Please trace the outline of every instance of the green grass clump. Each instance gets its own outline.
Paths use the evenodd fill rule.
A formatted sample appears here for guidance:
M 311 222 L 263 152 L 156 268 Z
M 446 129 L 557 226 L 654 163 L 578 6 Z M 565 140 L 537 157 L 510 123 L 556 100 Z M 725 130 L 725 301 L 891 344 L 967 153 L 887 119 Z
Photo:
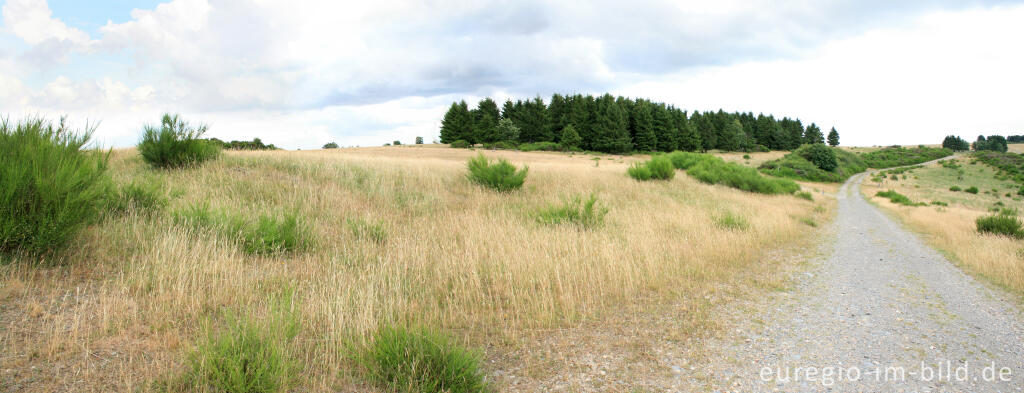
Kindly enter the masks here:
M 39 256 L 63 247 L 85 226 L 99 218 L 107 205 L 112 191 L 112 184 L 107 172 L 109 152 L 86 149 L 93 129 L 87 129 L 81 133 L 75 133 L 66 126 L 63 120 L 56 126 L 42 119 L 30 119 L 12 125 L 5 119 L 0 122 L 0 253 L 22 253 Z
M 450 147 L 455 148 L 467 148 L 471 147 L 471 145 L 468 141 L 464 140 L 455 140 L 457 141 L 453 141 L 450 145 Z
M 489 188 L 502 192 L 508 192 L 521 188 L 524 182 L 529 169 L 525 166 L 519 170 L 505 159 L 500 159 L 497 163 L 491 164 L 487 158 L 481 154 L 479 155 L 468 160 L 467 165 L 468 172 L 467 177 L 470 181 Z
M 1024 231 L 1022 231 L 1022 224 L 1019 218 L 1007 212 L 1001 212 L 997 214 L 976 218 L 976 227 L 978 232 L 984 234 L 992 234 L 1011 237 L 1018 239 L 1024 238 Z
M 188 359 L 189 370 L 186 378 L 193 389 L 202 390 L 205 386 L 228 393 L 269 393 L 286 391 L 290 384 L 295 380 L 300 367 L 291 354 L 290 345 L 299 332 L 301 325 L 291 303 L 290 294 L 272 304 L 271 315 L 265 320 L 259 321 L 244 317 L 227 316 L 227 327 L 219 330 L 207 329 L 206 337 L 202 339 Z
M 746 191 L 768 194 L 792 194 L 800 189 L 799 185 L 789 179 L 779 179 L 763 176 L 755 169 L 736 163 L 727 162 L 720 158 L 707 154 L 676 151 L 666 155 L 676 168 L 686 170 L 689 175 L 705 183 L 714 184 L 721 184 Z
M 973 186 L 970 187 L 964 190 L 965 192 L 973 194 L 978 194 L 979 191 L 977 187 Z
M 409 329 L 398 327 L 384 327 L 376 332 L 371 343 L 354 349 L 353 358 L 363 371 L 366 378 L 382 390 L 396 392 L 421 392 L 425 393 L 444 392 L 454 393 L 485 392 L 489 391 L 481 366 L 481 355 L 458 345 L 450 339 L 440 334 L 420 329 Z
M 664 180 L 670 180 L 674 178 L 675 172 L 675 168 L 671 160 L 664 155 L 658 155 L 643 163 L 635 162 L 631 166 L 627 171 L 630 177 L 639 180 L 649 180 L 653 179 Z
M 377 244 L 382 244 L 386 243 L 388 236 L 387 230 L 382 223 L 376 222 L 372 222 L 362 219 L 347 219 L 346 223 L 354 237 L 358 239 L 368 240 Z
M 818 225 L 816 221 L 812 218 L 808 217 L 802 217 L 804 218 L 800 218 L 800 222 L 811 227 L 817 227 Z
M 230 214 L 223 210 L 211 208 L 208 204 L 196 204 L 174 212 L 174 218 L 177 223 L 199 229 L 210 230 L 234 241 L 248 254 L 257 255 L 271 255 L 304 250 L 310 246 L 312 242 L 307 228 L 300 223 L 296 213 L 288 213 L 280 215 L 263 215 L 254 221 L 245 218 L 241 216 Z
M 604 222 L 604 218 L 609 211 L 607 207 L 600 206 L 597 202 L 597 196 L 592 194 L 585 200 L 578 196 L 558 206 L 553 205 L 538 211 L 537 216 L 537 221 L 544 224 L 554 225 L 566 223 L 574 225 L 582 229 L 589 229 L 600 227 Z
M 948 207 L 948 203 L 943 201 L 933 201 L 929 204 L 937 206 Z
M 123 213 L 133 212 L 139 214 L 152 214 L 163 210 L 168 204 L 170 200 L 165 190 L 165 184 L 155 179 L 148 179 L 140 181 L 133 181 L 119 188 L 112 198 L 109 209 L 114 212 Z
M 217 158 L 221 152 L 220 144 L 201 138 L 208 128 L 204 125 L 194 128 L 184 121 L 177 115 L 164 114 L 159 128 L 147 125 L 144 130 L 143 136 L 137 147 L 144 161 L 157 168 L 175 168 L 198 164 Z
M 810 201 L 813 201 L 813 197 L 811 193 L 809 192 L 803 191 L 799 191 L 794 194 L 796 197 Z
M 517 149 L 524 152 L 539 151 L 561 151 L 565 150 L 561 144 L 553 142 L 547 141 L 541 141 L 543 142 L 524 143 L 519 145 Z
M 876 193 L 876 196 L 884 197 L 887 198 L 894 203 L 907 206 L 921 206 L 926 204 L 920 203 L 916 203 L 912 201 L 907 197 L 892 190 L 886 191 L 880 191 Z
M 953 154 L 952 150 L 944 148 L 936 148 L 920 146 L 913 148 L 904 148 L 900 146 L 892 146 L 874 151 L 860 154 L 863 160 L 870 168 L 886 168 L 917 164 L 949 156 Z
M 956 192 L 962 191 L 962 189 L 958 186 L 952 186 L 948 189 L 951 191 Z
M 800 180 L 820 182 L 842 182 L 854 174 L 862 172 L 868 167 L 859 156 L 851 152 L 838 148 L 824 147 L 831 150 L 835 156 L 837 164 L 834 169 L 828 170 L 823 169 L 805 157 L 811 156 L 811 149 L 820 150 L 825 146 L 812 147 L 812 145 L 805 145 L 779 159 L 765 162 L 758 168 L 763 173 L 779 177 Z M 826 167 L 831 167 L 829 163 Z
M 728 211 L 718 216 L 714 217 L 714 222 L 717 227 L 727 230 L 744 230 L 748 229 L 750 225 L 748 220 L 743 216 Z

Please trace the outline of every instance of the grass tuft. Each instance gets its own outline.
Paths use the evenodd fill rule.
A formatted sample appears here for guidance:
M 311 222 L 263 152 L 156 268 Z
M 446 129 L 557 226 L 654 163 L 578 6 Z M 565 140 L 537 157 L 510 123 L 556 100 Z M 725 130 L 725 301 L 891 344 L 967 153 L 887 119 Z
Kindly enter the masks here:
M 359 239 L 368 240 L 377 244 L 382 244 L 386 243 L 388 236 L 387 230 L 381 222 L 372 222 L 362 219 L 347 219 L 346 224 L 355 238 Z
M 715 217 L 714 222 L 717 227 L 727 230 L 744 230 L 749 229 L 750 223 L 744 216 L 733 213 L 729 211 L 727 211 L 722 214 Z
M 662 180 L 670 180 L 674 178 L 675 173 L 675 169 L 671 160 L 663 155 L 653 157 L 653 158 L 645 162 L 634 162 L 627 171 L 627 174 L 634 179 L 644 181 L 653 179 Z
M 980 217 L 976 219 L 976 228 L 978 233 L 987 234 L 992 234 L 1011 237 L 1018 239 L 1024 238 L 1024 230 L 1022 230 L 1022 223 L 1018 217 L 1002 212 L 992 215 Z
M 906 196 L 898 193 L 892 190 L 886 191 L 880 191 L 876 193 L 876 197 L 877 196 L 888 198 L 891 202 L 902 205 L 909 206 L 922 206 L 927 204 L 921 203 L 916 203 L 911 200 Z
M 602 226 L 604 222 L 604 217 L 608 213 L 609 209 L 598 204 L 596 195 L 592 194 L 584 201 L 579 195 L 574 198 L 558 206 L 553 205 L 538 211 L 537 216 L 537 221 L 544 224 L 555 225 L 564 223 L 574 225 L 582 229 L 591 229 Z
M 356 349 L 352 359 L 363 369 L 366 378 L 378 387 L 387 391 L 402 392 L 421 392 L 428 393 L 439 392 L 462 393 L 488 391 L 481 365 L 481 356 L 477 353 L 459 346 L 450 339 L 440 334 L 421 329 L 409 329 L 398 327 L 384 327 L 376 332 L 371 343 Z
M 192 205 L 174 213 L 174 218 L 177 223 L 199 229 L 211 230 L 237 242 L 245 253 L 256 255 L 271 255 L 289 252 L 301 251 L 310 247 L 312 242 L 307 228 L 300 223 L 296 213 L 287 213 L 279 216 L 263 215 L 253 222 L 241 216 L 230 214 L 223 210 L 211 208 L 207 203 Z
M 177 115 L 164 114 L 159 128 L 146 125 L 143 136 L 137 147 L 140 154 L 145 162 L 156 168 L 168 169 L 200 164 L 206 161 L 217 158 L 221 152 L 219 144 L 201 138 L 208 128 L 204 124 L 194 129 Z
M 519 170 L 505 159 L 500 159 L 497 163 L 491 164 L 483 154 L 480 154 L 475 157 L 468 160 L 467 165 L 468 172 L 467 177 L 472 182 L 495 190 L 501 192 L 508 192 L 521 188 L 524 182 L 529 169 L 525 166 Z

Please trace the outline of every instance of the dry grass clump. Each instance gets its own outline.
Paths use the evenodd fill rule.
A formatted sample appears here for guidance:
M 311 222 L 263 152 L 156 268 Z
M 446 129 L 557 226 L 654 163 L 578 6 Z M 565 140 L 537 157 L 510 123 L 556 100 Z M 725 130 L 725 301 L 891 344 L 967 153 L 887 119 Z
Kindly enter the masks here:
M 666 182 L 638 183 L 621 176 L 630 162 L 622 157 L 607 156 L 597 168 L 589 156 L 501 151 L 488 154 L 530 166 L 530 183 L 515 193 L 497 193 L 466 180 L 466 162 L 475 152 L 415 146 L 399 149 L 377 148 L 295 152 L 273 151 L 230 152 L 201 166 L 159 173 L 172 195 L 164 213 L 116 215 L 86 229 L 63 255 L 67 266 L 40 270 L 18 263 L 0 266 L 0 370 L 0 386 L 20 386 L 26 391 L 147 391 L 158 382 L 189 374 L 189 354 L 199 348 L 230 354 L 237 343 L 219 341 L 220 333 L 238 327 L 223 319 L 225 310 L 261 322 L 274 312 L 276 295 L 290 289 L 295 295 L 294 315 L 303 328 L 290 341 L 253 333 L 253 339 L 236 345 L 287 341 L 287 357 L 300 365 L 285 385 L 297 391 L 359 390 L 364 383 L 344 348 L 346 343 L 371 343 L 380 326 L 430 326 L 474 347 L 487 348 L 487 358 L 524 344 L 549 329 L 602 318 L 623 305 L 638 302 L 682 302 L 684 318 L 703 321 L 714 317 L 700 312 L 705 296 L 722 296 L 769 250 L 804 238 L 811 230 L 800 217 L 828 217 L 813 202 L 795 198 L 754 194 L 681 177 Z M 299 252 L 249 252 L 222 224 L 233 219 L 212 219 L 213 225 L 197 227 L 173 214 L 204 204 L 259 231 L 261 217 L 282 217 L 282 212 L 292 213 L 311 242 Z M 581 232 L 575 225 L 538 225 L 535 213 L 563 195 L 586 195 L 599 193 L 602 205 L 609 208 L 602 225 Z M 115 182 L 125 185 L 153 174 L 132 149 L 113 153 L 110 170 Z M 716 223 L 724 211 L 745 219 L 744 231 Z M 277 220 L 269 228 L 287 227 L 287 221 Z M 205 320 L 217 322 L 212 330 L 203 329 Z M 256 355 L 266 347 L 252 344 Z

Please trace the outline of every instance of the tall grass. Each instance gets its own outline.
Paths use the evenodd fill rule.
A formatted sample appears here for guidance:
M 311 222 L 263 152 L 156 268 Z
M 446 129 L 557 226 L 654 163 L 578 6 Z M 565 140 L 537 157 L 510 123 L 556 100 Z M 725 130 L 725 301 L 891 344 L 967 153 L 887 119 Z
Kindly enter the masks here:
M 202 139 L 202 135 L 208 130 L 204 124 L 194 128 L 177 115 L 164 114 L 159 128 L 149 125 L 145 126 L 143 136 L 137 147 L 144 161 L 157 168 L 175 168 L 198 164 L 219 157 L 221 150 L 219 144 Z
M 311 246 L 313 241 L 305 226 L 300 223 L 297 213 L 292 212 L 279 215 L 261 215 L 254 221 L 241 215 L 229 214 L 226 210 L 211 208 L 208 203 L 198 203 L 176 211 L 174 217 L 176 222 L 201 230 L 209 230 L 237 243 L 246 253 L 254 255 L 270 255 L 304 250 Z
M 1000 213 L 976 218 L 976 228 L 979 233 L 984 233 L 1006 236 L 1018 239 L 1024 238 L 1024 230 L 1022 230 L 1022 224 L 1020 219 L 1011 214 Z
M 63 119 L 56 125 L 42 119 L 30 119 L 14 124 L 5 119 L 0 122 L 0 252 L 21 252 L 40 255 L 62 247 L 85 226 L 101 215 L 112 189 L 107 170 L 109 152 L 85 149 L 93 130 L 89 128 L 80 133 L 69 129 Z
M 627 174 L 634 179 L 643 181 L 652 179 L 665 180 L 671 180 L 675 174 L 673 163 L 669 158 L 663 155 L 653 157 L 648 161 L 641 163 L 637 162 L 627 169 Z
M 791 180 L 771 178 L 763 176 L 755 169 L 731 162 L 727 162 L 718 157 L 705 154 L 682 152 L 674 152 L 668 155 L 673 165 L 677 168 L 686 170 L 689 175 L 705 183 L 714 184 L 720 184 L 746 191 L 767 194 L 790 194 L 799 190 L 800 186 Z
M 607 207 L 599 205 L 596 194 L 592 194 L 584 201 L 579 195 L 573 198 L 560 205 L 552 205 L 538 211 L 537 216 L 537 221 L 544 224 L 554 225 L 566 223 L 577 226 L 582 229 L 590 229 L 598 227 L 604 224 L 604 219 L 609 210 Z
M 480 154 L 475 157 L 468 160 L 467 165 L 468 172 L 467 177 L 470 181 L 501 192 L 506 192 L 516 190 L 522 187 L 529 169 L 525 166 L 519 170 L 505 159 L 499 159 L 497 163 L 491 164 L 483 154 Z

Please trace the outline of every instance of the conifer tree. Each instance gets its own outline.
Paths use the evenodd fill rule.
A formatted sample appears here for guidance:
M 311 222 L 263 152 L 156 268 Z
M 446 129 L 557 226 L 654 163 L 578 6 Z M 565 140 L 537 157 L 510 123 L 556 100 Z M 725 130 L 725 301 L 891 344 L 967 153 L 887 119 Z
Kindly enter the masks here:
M 820 129 L 816 124 L 813 123 L 807 127 L 804 134 L 803 142 L 809 144 L 824 144 L 824 137 Z
M 472 142 L 492 143 L 498 140 L 495 134 L 495 127 L 497 126 L 500 115 L 497 105 L 491 98 L 485 98 L 479 102 L 474 114 L 475 119 L 474 136 Z
M 614 153 L 623 153 L 631 151 L 633 148 L 627 128 L 628 122 L 615 100 L 609 93 L 595 100 L 596 108 L 593 124 L 593 150 Z
M 634 109 L 633 122 L 634 133 L 632 139 L 635 149 L 647 152 L 656 150 L 657 142 L 656 136 L 653 130 L 653 117 L 651 113 L 650 105 L 643 101 L 639 101 Z
M 449 110 L 444 117 L 442 121 L 441 132 L 441 143 L 451 143 L 457 140 L 465 140 L 469 141 L 472 137 L 473 129 L 473 120 L 467 105 L 464 100 L 457 103 L 453 103 Z
M 576 131 L 574 126 L 570 123 L 568 124 L 562 129 L 560 137 L 560 142 L 563 147 L 570 150 L 574 148 L 579 148 L 581 141 L 581 137 Z
M 832 127 L 827 137 L 827 140 L 829 145 L 834 147 L 839 145 L 839 135 L 837 131 L 834 127 Z

